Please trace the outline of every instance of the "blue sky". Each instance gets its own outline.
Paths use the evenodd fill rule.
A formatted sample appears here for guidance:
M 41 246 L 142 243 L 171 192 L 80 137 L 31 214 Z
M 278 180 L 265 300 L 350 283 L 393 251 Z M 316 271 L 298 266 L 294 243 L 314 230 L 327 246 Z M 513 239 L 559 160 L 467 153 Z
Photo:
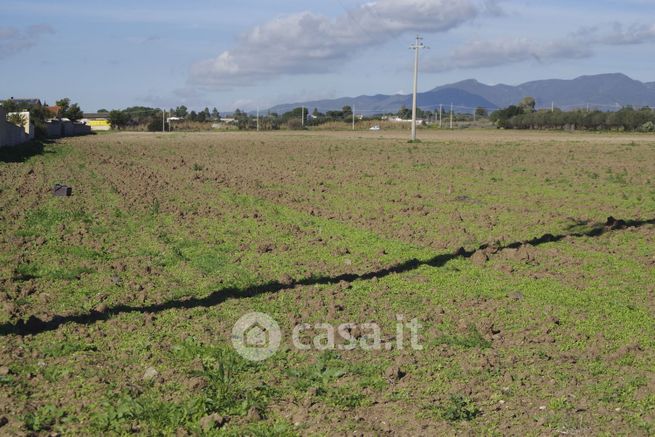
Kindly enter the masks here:
M 266 108 L 278 103 L 364 94 L 410 92 L 412 53 L 408 48 L 415 34 L 420 32 L 431 49 L 422 53 L 419 89 L 426 90 L 446 83 L 472 78 L 491 84 L 500 83 L 516 84 L 534 79 L 569 78 L 587 74 L 621 72 L 641 81 L 655 81 L 651 58 L 655 48 L 655 0 L 540 1 L 532 0 L 361 0 L 283 1 L 244 0 L 233 2 L 204 0 L 172 1 L 101 1 L 2 0 L 0 7 L 0 97 L 38 97 L 51 102 L 64 95 L 80 103 L 84 111 L 140 105 L 168 108 L 183 104 L 196 109 L 217 107 L 222 110 Z

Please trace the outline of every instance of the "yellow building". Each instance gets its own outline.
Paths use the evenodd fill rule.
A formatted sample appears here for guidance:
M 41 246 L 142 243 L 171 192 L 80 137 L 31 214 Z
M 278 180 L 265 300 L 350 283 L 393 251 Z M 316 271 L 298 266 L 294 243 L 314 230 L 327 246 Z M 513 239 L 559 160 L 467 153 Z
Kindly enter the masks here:
M 90 127 L 92 131 L 107 131 L 111 129 L 111 126 L 108 120 L 108 113 L 85 113 L 84 118 L 79 121 L 84 123 Z

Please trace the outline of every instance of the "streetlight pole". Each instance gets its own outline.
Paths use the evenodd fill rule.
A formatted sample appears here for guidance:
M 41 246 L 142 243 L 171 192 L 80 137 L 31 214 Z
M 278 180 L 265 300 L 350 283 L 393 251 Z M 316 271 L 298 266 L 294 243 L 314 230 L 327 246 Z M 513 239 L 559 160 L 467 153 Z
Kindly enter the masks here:
M 419 53 L 420 49 L 428 48 L 422 43 L 423 38 L 417 35 L 415 44 L 409 47 L 415 51 L 413 85 L 412 113 L 411 139 L 412 141 L 416 141 L 416 126 L 417 104 L 417 89 L 418 79 L 419 57 Z

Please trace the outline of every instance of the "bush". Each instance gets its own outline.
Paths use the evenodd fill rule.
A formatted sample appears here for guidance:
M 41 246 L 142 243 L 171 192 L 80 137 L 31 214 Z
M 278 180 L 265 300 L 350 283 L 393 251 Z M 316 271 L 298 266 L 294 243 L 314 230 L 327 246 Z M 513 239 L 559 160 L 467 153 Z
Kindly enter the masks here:
M 148 131 L 153 132 L 161 132 L 162 130 L 162 120 L 161 116 L 153 116 L 149 122 L 147 126 Z M 164 128 L 167 132 L 168 128 L 168 123 L 164 123 Z
M 302 126 L 302 121 L 297 119 L 289 119 L 287 122 L 287 128 L 290 130 L 300 130 L 304 129 L 303 124 Z

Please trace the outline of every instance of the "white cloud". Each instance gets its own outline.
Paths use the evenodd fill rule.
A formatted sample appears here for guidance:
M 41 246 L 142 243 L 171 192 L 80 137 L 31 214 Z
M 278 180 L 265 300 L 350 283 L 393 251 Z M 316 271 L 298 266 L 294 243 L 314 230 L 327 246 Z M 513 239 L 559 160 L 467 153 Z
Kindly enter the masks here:
M 221 53 L 216 57 L 198 62 L 192 66 L 190 79 L 193 84 L 214 87 L 227 87 L 237 84 L 242 85 L 285 74 L 323 73 L 336 70 L 342 62 L 347 61 L 356 51 L 371 46 L 384 43 L 406 32 L 430 33 L 443 32 L 456 27 L 483 13 L 498 13 L 497 3 L 493 1 L 465 0 L 379 0 L 361 6 L 335 18 L 305 12 L 279 17 L 256 27 L 242 35 L 233 49 Z
M 454 50 L 452 54 L 445 60 L 437 60 L 431 59 L 426 62 L 425 71 L 438 72 L 460 69 L 490 67 L 532 60 L 540 62 L 556 59 L 579 59 L 591 56 L 592 52 L 588 47 L 564 40 L 547 42 L 538 42 L 525 38 L 502 38 L 494 40 L 476 40 Z
M 591 43 L 602 45 L 636 45 L 655 41 L 655 24 L 648 25 L 644 24 L 633 24 L 626 26 L 621 23 L 615 22 L 610 25 L 608 29 L 604 26 L 591 27 L 582 29 L 575 34 L 581 39 Z
M 27 27 L 21 30 L 14 27 L 0 27 L 0 59 L 3 59 L 32 47 L 37 44 L 40 39 L 45 35 L 54 33 L 54 31 L 50 26 L 43 24 L 38 24 Z
M 461 69 L 484 68 L 523 62 L 531 60 L 542 62 L 566 59 L 579 59 L 594 56 L 594 47 L 618 45 L 635 45 L 655 42 L 655 25 L 634 24 L 629 26 L 625 26 L 619 23 L 609 25 L 582 28 L 564 38 L 547 41 L 538 41 L 527 38 L 513 38 L 509 37 L 490 40 L 479 39 L 471 41 L 453 50 L 449 57 L 443 60 L 429 59 L 425 66 L 425 71 L 440 72 Z

